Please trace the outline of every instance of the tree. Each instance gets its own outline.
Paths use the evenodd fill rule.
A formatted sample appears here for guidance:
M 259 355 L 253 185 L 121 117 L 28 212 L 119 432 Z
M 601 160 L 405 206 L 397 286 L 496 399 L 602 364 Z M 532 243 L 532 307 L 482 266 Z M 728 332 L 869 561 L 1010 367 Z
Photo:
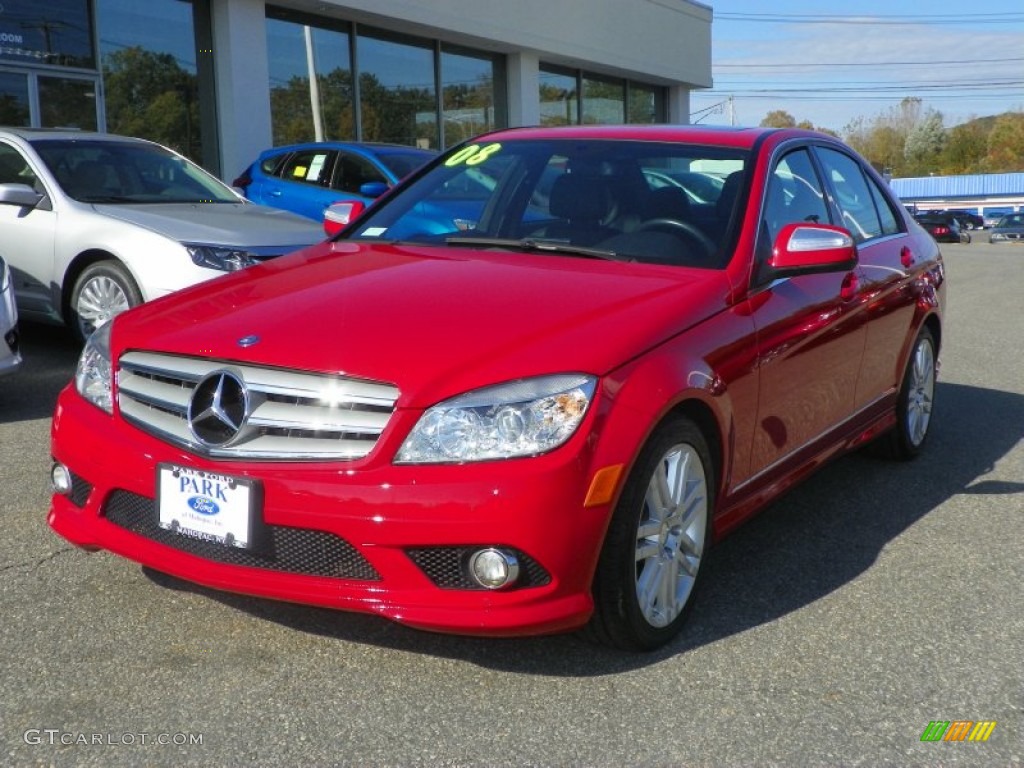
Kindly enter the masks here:
M 784 110 L 775 110 L 768 113 L 764 119 L 760 122 L 760 127 L 783 128 L 792 128 L 798 126 L 795 118 L 789 113 Z
M 938 167 L 941 155 L 948 138 L 941 113 L 930 109 L 924 116 L 909 132 L 904 143 L 904 156 L 906 163 L 903 170 L 906 175 L 925 175 Z
M 986 168 L 991 172 L 1015 172 L 1024 171 L 1024 113 L 1006 113 L 997 118 L 988 137 L 988 150 L 985 162 Z
M 961 174 L 981 171 L 988 149 L 988 132 L 981 121 L 973 120 L 954 127 L 949 132 L 947 141 L 940 160 L 940 171 L 944 174 Z
M 113 133 L 142 137 L 167 145 L 194 159 L 198 159 L 201 154 L 198 114 L 197 76 L 183 69 L 171 54 L 151 52 L 136 46 L 117 51 L 106 57 L 103 62 L 107 127 Z

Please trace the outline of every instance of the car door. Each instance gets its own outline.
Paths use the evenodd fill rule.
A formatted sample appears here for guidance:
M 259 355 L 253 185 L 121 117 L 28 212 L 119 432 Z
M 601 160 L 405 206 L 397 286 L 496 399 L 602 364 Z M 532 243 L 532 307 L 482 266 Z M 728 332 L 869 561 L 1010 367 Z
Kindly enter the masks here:
M 33 314 L 57 317 L 55 286 L 59 286 L 60 280 L 54 273 L 57 218 L 49 194 L 44 194 L 43 198 L 34 208 L 0 203 L 0 229 L 3 233 L 0 249 L 11 270 L 16 301 L 20 313 L 26 315 Z M 46 193 L 46 189 L 29 160 L 18 147 L 0 141 L 0 183 L 26 184 L 41 193 Z
M 757 247 L 755 273 L 751 304 L 757 339 L 760 386 L 758 413 L 751 454 L 751 475 L 793 455 L 848 418 L 853 410 L 856 384 L 865 341 L 865 331 L 857 302 L 849 291 L 856 278 L 853 272 L 830 272 L 773 279 L 766 267 L 777 235 L 785 224 L 806 221 L 824 224 L 833 223 L 822 185 L 808 147 L 801 146 L 778 157 L 767 183 Z
M 854 404 L 857 409 L 866 408 L 897 389 L 903 369 L 904 346 L 909 338 L 908 329 L 915 315 L 916 294 L 913 287 L 912 266 L 927 257 L 909 233 L 897 212 L 897 205 L 868 170 L 852 156 L 835 148 L 820 146 L 815 148 L 843 226 L 850 230 L 858 244 L 857 290 L 862 307 L 866 330 L 864 358 L 858 374 Z
M 268 177 L 262 196 L 265 204 L 285 209 L 317 221 L 322 221 L 324 209 L 340 197 L 329 186 L 338 151 L 324 148 L 297 150 L 285 162 L 281 168 L 279 177 Z

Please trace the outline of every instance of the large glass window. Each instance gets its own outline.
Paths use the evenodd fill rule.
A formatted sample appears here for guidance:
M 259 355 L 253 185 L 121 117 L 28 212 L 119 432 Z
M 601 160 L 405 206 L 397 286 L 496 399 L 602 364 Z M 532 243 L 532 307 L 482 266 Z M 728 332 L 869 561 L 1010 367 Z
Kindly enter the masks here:
M 315 140 L 352 140 L 394 143 L 433 149 L 450 146 L 481 133 L 507 124 L 503 57 L 425 39 L 368 28 L 276 7 L 267 7 L 267 39 L 274 144 L 278 145 Z
M 434 57 L 432 48 L 428 44 L 418 45 L 369 34 L 359 34 L 357 45 L 363 141 L 379 141 L 413 145 L 423 148 L 437 148 L 439 144 L 436 86 L 434 76 Z
M 542 125 L 642 123 L 663 122 L 665 113 L 665 88 L 604 77 L 589 73 L 542 65 L 539 80 L 540 115 Z
M 665 122 L 665 105 L 664 88 L 633 83 L 628 84 L 628 107 L 627 120 L 631 123 L 643 123 L 647 124 Z
M 441 58 L 444 144 L 450 146 L 492 129 L 505 122 L 496 115 L 495 85 L 496 79 L 494 58 L 442 49 Z
M 196 42 L 192 3 L 179 0 L 97 0 L 96 8 L 100 39 L 101 67 L 104 79 L 107 130 L 113 133 L 143 137 L 165 144 L 190 157 L 198 159 L 203 154 L 199 124 L 200 107 L 196 55 Z
M 4 0 L 0 8 L 0 59 L 26 64 L 41 64 L 91 69 L 96 67 L 88 0 Z
M 314 25 L 314 20 L 295 13 L 277 9 L 267 9 L 267 42 L 270 65 L 270 95 L 274 145 L 280 145 L 317 140 L 351 140 L 357 136 L 352 82 L 349 27 L 343 23 L 332 29 Z
M 31 120 L 29 99 L 28 78 L 25 74 L 0 72 L 0 125 L 17 126 L 29 126 Z
M 578 84 L 577 75 L 565 72 L 542 68 L 539 79 L 541 124 L 547 126 L 555 125 L 578 124 L 580 119 Z
M 625 91 L 623 81 L 619 80 L 604 79 L 591 76 L 585 76 L 582 81 L 583 85 L 583 109 L 582 122 L 588 124 L 618 124 L 626 121 L 625 108 Z
M 71 128 L 93 131 L 97 130 L 96 82 L 92 79 L 79 79 L 39 76 L 38 87 L 40 107 L 40 122 L 42 127 L 63 128 Z

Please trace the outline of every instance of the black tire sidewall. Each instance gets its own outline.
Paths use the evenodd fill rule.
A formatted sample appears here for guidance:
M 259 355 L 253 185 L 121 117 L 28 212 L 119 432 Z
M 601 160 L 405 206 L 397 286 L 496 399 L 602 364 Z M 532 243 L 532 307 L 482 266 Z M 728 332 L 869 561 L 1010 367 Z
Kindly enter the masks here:
M 69 318 L 72 331 L 78 340 L 84 342 L 85 338 L 81 331 L 77 307 L 84 287 L 89 281 L 99 276 L 106 277 L 116 282 L 127 298 L 130 308 L 143 303 L 141 292 L 126 267 L 114 260 L 106 260 L 93 263 L 86 267 L 76 280 L 70 297 Z
M 665 644 L 678 634 L 692 609 L 701 580 L 711 540 L 711 521 L 715 498 L 716 476 L 707 442 L 695 424 L 686 417 L 675 417 L 659 426 L 644 447 L 630 474 L 613 514 L 595 578 L 595 613 L 612 645 L 633 650 L 653 650 Z M 636 593 L 636 536 L 650 479 L 666 452 L 674 446 L 680 444 L 692 446 L 702 461 L 708 498 L 706 508 L 705 539 L 699 568 L 686 603 L 679 615 L 665 627 L 654 627 L 644 618 Z

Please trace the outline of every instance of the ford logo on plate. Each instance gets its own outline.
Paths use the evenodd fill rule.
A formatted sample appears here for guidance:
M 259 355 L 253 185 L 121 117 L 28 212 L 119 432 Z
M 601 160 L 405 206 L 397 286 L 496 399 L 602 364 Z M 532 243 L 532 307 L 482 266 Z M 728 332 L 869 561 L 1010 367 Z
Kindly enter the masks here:
M 200 496 L 194 496 L 188 499 L 188 505 L 195 511 L 201 514 L 210 516 L 218 514 L 220 510 L 218 504 L 212 500 L 208 498 Z

